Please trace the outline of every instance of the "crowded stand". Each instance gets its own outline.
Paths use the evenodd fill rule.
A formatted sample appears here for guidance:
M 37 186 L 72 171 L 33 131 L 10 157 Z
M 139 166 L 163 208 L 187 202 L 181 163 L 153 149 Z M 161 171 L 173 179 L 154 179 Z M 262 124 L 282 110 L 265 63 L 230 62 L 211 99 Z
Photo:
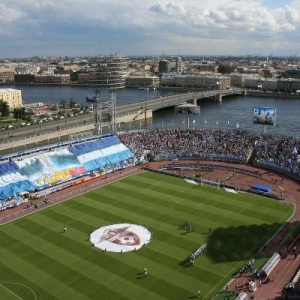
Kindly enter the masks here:
M 256 166 L 268 167 L 295 177 L 300 180 L 299 168 L 300 164 L 300 153 L 298 157 L 298 150 L 300 147 L 300 140 L 295 138 L 287 137 L 278 137 L 271 135 L 256 133 L 251 133 L 239 130 L 230 131 L 226 130 L 205 130 L 201 129 L 191 130 L 184 130 L 175 129 L 171 130 L 160 130 L 133 132 L 123 133 L 118 136 L 124 144 L 133 151 L 138 158 L 142 161 L 142 157 L 148 156 L 152 160 L 164 160 L 177 159 L 183 157 L 188 157 L 200 159 L 205 159 L 224 160 L 245 163 L 253 162 Z
M 291 137 L 287 138 L 270 135 L 264 135 L 259 137 L 256 141 L 255 146 L 255 150 L 256 154 L 255 157 L 256 161 L 262 165 L 266 165 L 277 168 L 283 171 L 297 176 L 298 178 L 300 175 L 299 171 L 300 161 L 300 152 L 298 156 L 298 150 L 300 147 L 300 140 L 296 138 Z
M 224 158 L 236 160 L 242 162 L 246 162 L 247 158 L 251 155 L 255 138 L 253 135 L 248 135 L 241 131 L 207 130 L 181 130 L 176 129 L 172 130 L 163 130 L 147 131 L 127 133 L 119 135 L 122 142 L 126 145 L 139 157 L 143 156 L 148 153 L 154 156 L 154 160 L 161 160 L 182 157 L 209 158 L 221 159 Z
M 149 161 L 168 160 L 176 161 L 181 158 L 193 158 L 197 159 L 223 161 L 238 163 L 250 163 L 254 166 L 272 168 L 300 180 L 299 166 L 300 162 L 300 156 L 298 152 L 300 141 L 295 138 L 287 138 L 257 133 L 251 133 L 240 130 L 180 129 L 163 130 L 139 131 L 122 133 L 117 136 L 112 135 L 103 137 L 96 136 L 76 144 L 71 142 L 63 147 L 53 147 L 51 151 L 31 150 L 31 153 L 19 155 L 15 154 L 10 157 L 8 161 L 2 161 L 0 165 L 0 211 L 27 201 L 22 193 L 40 192 L 36 195 L 43 195 L 43 190 L 51 187 L 55 187 L 64 182 L 70 182 L 75 179 L 93 175 L 102 175 L 140 163 Z

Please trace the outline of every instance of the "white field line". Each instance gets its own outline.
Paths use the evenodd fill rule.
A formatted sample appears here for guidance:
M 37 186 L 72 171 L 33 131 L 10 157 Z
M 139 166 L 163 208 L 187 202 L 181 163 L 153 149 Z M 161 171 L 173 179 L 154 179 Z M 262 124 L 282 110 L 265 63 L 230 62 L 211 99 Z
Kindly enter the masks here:
M 4 286 L 4 285 L 0 283 L 1 288 L 2 287 L 17 298 L 21 300 L 24 300 L 21 298 L 8 288 Z
M 19 285 L 23 286 L 28 289 L 33 293 L 34 297 L 35 300 L 37 300 L 37 298 L 35 292 L 28 286 L 22 283 L 18 282 L 4 282 L 0 283 L 0 285 L 9 291 L 13 294 L 18 298 L 22 300 L 22 298 L 21 298 L 14 293 L 3 285 L 4 284 L 6 283 L 11 284 Z

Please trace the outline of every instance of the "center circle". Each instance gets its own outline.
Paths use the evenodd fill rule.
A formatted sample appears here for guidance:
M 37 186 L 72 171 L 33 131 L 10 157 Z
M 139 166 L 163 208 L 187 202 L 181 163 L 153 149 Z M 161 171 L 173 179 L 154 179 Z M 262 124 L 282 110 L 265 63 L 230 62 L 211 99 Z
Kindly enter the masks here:
M 140 225 L 124 223 L 115 224 L 98 228 L 90 234 L 90 240 L 93 245 L 98 248 L 102 249 L 103 251 L 116 252 L 123 252 L 134 251 L 139 249 L 143 246 L 150 242 L 151 238 L 151 234 L 148 229 Z

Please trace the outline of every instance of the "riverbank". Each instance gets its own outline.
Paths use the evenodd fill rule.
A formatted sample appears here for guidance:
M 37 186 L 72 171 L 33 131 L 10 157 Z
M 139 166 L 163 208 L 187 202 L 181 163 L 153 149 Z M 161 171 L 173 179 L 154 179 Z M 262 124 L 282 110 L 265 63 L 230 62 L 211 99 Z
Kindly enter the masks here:
M 246 96 L 262 97 L 269 98 L 285 98 L 296 99 L 300 99 L 300 95 L 298 94 L 293 94 L 277 92 L 269 91 L 251 90 L 246 90 Z

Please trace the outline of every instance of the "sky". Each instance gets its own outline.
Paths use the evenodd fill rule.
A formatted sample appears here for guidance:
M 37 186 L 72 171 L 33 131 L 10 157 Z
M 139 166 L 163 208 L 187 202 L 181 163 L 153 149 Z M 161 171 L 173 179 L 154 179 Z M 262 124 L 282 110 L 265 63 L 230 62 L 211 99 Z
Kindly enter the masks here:
M 144 55 L 214 55 L 255 55 L 292 56 L 297 55 L 300 50 L 300 0 L 0 0 L 0 35 L 1 41 L 0 58 L 22 58 L 36 56 L 87 56 L 119 54 L 123 56 Z

